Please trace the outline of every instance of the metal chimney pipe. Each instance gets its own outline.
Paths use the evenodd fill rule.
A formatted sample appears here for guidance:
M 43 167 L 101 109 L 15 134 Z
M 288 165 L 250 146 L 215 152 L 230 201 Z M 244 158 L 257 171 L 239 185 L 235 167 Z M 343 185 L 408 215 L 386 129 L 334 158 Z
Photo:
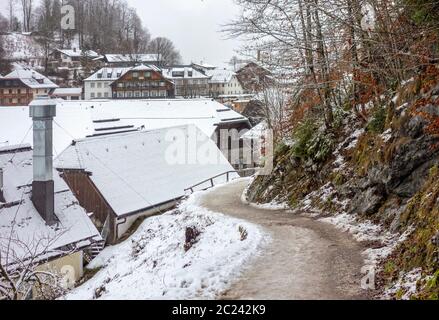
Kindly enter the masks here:
M 4 180 L 4 175 L 3 168 L 0 168 L 0 202 L 5 202 L 4 195 L 3 196 Z
M 45 221 L 49 225 L 56 223 L 56 218 L 54 212 L 54 192 L 53 169 L 53 119 L 56 115 L 56 103 L 47 97 L 40 97 L 30 103 L 29 110 L 30 116 L 33 120 L 33 171 L 32 194 L 32 201 L 35 207 Z

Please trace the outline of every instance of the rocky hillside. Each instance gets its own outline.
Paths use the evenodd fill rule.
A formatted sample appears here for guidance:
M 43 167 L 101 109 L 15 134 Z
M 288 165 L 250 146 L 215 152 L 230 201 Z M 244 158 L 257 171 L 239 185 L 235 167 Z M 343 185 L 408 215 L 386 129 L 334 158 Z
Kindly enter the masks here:
M 351 231 L 371 249 L 365 251 L 366 264 L 370 263 L 377 267 L 376 290 L 372 292 L 379 298 L 438 299 L 439 293 L 439 84 L 439 67 L 429 66 L 415 77 L 403 82 L 394 90 L 388 90 L 378 97 L 374 96 L 365 106 L 368 116 L 366 121 L 351 112 L 351 106 L 335 110 L 334 126 L 329 130 L 311 114 L 306 115 L 294 128 L 289 137 L 278 144 L 275 151 L 275 168 L 271 175 L 257 177 L 246 193 L 250 201 L 260 203 L 276 202 L 287 203 L 294 213 L 306 214 L 332 222 L 338 226 Z

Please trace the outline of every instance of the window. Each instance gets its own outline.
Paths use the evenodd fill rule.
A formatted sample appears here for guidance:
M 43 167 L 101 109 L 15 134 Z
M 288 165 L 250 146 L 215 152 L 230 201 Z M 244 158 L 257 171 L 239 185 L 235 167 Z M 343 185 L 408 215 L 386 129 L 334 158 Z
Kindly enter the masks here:
M 151 76 L 151 72 L 144 72 L 144 77 L 146 78 L 150 78 Z
M 136 98 L 140 97 L 140 92 L 139 91 L 135 91 L 135 96 Z
M 133 78 L 139 78 L 139 73 L 137 72 L 133 72 Z
M 128 91 L 127 93 L 127 97 L 130 98 L 131 98 L 133 94 L 132 91 Z
M 91 82 L 90 85 L 91 88 L 95 88 L 95 83 L 93 82 Z
M 100 83 L 97 83 L 97 88 L 102 88 L 102 83 L 98 82 Z
M 124 93 L 122 92 L 118 92 L 117 94 L 118 98 L 123 98 L 124 97 Z
M 102 93 L 100 92 L 98 92 L 97 95 L 98 98 L 102 98 Z
M 147 91 L 143 91 L 143 97 L 149 97 L 149 92 Z
M 166 97 L 166 91 L 162 90 L 161 89 L 159 93 L 161 97 Z
M 118 82 L 117 87 L 122 88 L 124 87 L 124 83 L 119 83 Z
M 104 95 L 105 98 L 108 98 L 109 97 L 109 93 L 107 92 L 105 92 Z
M 92 100 L 93 99 L 95 98 L 95 94 L 93 91 L 90 96 L 91 96 Z

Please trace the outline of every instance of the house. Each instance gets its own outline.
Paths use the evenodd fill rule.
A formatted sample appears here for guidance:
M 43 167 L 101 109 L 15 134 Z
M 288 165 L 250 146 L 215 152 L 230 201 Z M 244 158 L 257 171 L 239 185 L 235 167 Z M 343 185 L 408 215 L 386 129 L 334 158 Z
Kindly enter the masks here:
M 132 68 L 102 68 L 84 80 L 84 100 L 99 99 L 108 99 L 112 97 L 112 91 L 111 84 L 131 69 Z
M 160 98 L 162 99 L 174 97 L 174 83 L 163 75 L 161 69 L 153 65 L 140 65 L 131 68 L 115 81 L 111 83 L 112 97 L 114 99 L 153 99 Z
M 199 128 L 192 124 L 168 128 L 124 133 L 92 137 L 73 141 L 69 147 L 58 156 L 55 165 L 78 198 L 80 203 L 90 214 L 95 224 L 108 235 L 107 242 L 114 243 L 123 236 L 138 218 L 161 213 L 173 207 L 189 190 L 193 191 L 206 189 L 216 184 L 225 182 L 238 175 L 212 140 Z
M 211 96 L 217 98 L 221 96 L 239 96 L 245 93 L 235 72 L 229 70 L 223 69 L 214 69 L 212 70 L 207 70 L 205 73 L 211 77 L 209 81 L 210 91 Z
M 107 67 L 113 68 L 132 67 L 141 64 L 149 65 L 153 65 L 157 66 L 160 65 L 161 60 L 161 56 L 158 54 L 106 54 L 102 56 L 95 59 L 100 61 Z
M 255 93 L 260 91 L 267 85 L 269 85 L 273 83 L 272 76 L 272 72 L 266 68 L 260 63 L 254 62 L 249 62 L 244 66 L 237 71 L 237 77 L 243 88 L 246 93 Z
M 54 125 L 54 155 L 58 154 L 70 145 L 72 140 L 82 139 L 88 137 L 97 136 L 135 130 L 151 130 L 189 124 L 195 125 L 220 146 L 218 137 L 222 130 L 228 130 L 235 129 L 239 131 L 251 128 L 248 118 L 211 99 L 159 99 L 141 100 L 132 99 L 128 100 L 85 100 L 79 101 L 57 100 L 57 116 Z M 32 134 L 26 134 L 32 125 L 28 106 L 13 107 L 0 107 L 0 146 L 10 144 L 33 143 Z M 221 149 L 227 149 L 228 146 L 221 146 Z
M 190 66 L 174 66 L 163 69 L 163 75 L 168 79 L 172 80 L 175 85 L 175 96 L 187 98 L 204 97 L 209 96 L 209 82 L 210 76 L 209 76 Z
M 73 283 L 83 277 L 84 253 L 96 245 L 102 243 L 102 238 L 82 207 L 78 204 L 77 200 L 67 185 L 53 168 L 52 157 L 52 124 L 53 118 L 56 114 L 56 105 L 45 100 L 36 100 L 31 105 L 30 114 L 33 120 L 34 142 L 34 150 L 28 145 L 13 145 L 0 148 L 0 263 L 9 272 L 22 269 L 29 266 L 38 265 L 38 270 L 61 274 L 65 273 Z
M 38 96 L 46 96 L 52 94 L 53 92 L 58 86 L 41 74 L 29 68 L 21 67 L 16 67 L 15 70 L 4 77 L 0 78 L 0 106 L 20 106 L 27 105 Z
M 59 98 L 65 100 L 82 100 L 82 88 L 56 88 L 51 95 L 51 97 L 55 98 Z
M 49 57 L 49 63 L 53 69 L 57 69 L 61 67 L 73 68 L 77 68 L 81 67 L 81 59 L 87 59 L 91 61 L 100 55 L 94 51 L 90 50 L 83 50 L 76 48 L 72 48 L 70 49 L 57 49 L 52 52 Z

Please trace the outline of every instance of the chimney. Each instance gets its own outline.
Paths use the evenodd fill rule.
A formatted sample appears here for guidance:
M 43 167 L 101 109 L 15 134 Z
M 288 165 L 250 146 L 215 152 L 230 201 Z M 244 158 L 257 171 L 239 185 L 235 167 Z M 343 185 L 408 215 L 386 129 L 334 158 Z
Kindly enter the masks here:
M 35 207 L 47 224 L 52 226 L 56 221 L 54 210 L 54 192 L 53 169 L 53 156 L 52 152 L 53 148 L 53 119 L 56 115 L 56 103 L 47 97 L 40 97 L 30 103 L 30 116 L 33 120 L 33 171 L 32 194 L 32 201 Z
M 3 170 L 4 169 L 0 168 L 0 202 L 6 202 L 3 194 L 4 182 Z

